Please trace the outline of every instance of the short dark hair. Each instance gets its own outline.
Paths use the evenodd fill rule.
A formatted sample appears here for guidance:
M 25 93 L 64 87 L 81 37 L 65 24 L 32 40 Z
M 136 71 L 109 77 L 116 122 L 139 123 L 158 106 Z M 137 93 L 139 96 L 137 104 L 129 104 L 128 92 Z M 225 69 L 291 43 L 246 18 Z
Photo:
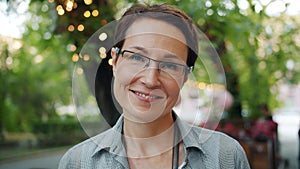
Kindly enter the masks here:
M 151 18 L 161 20 L 171 24 L 176 27 L 182 32 L 185 37 L 188 49 L 187 58 L 187 63 L 186 61 L 187 66 L 194 66 L 196 60 L 198 55 L 198 32 L 196 27 L 191 18 L 186 14 L 182 11 L 177 8 L 170 5 L 164 4 L 150 6 L 145 4 L 135 4 L 127 10 L 118 22 L 114 35 L 115 47 L 123 48 L 122 47 L 124 43 L 127 30 L 136 20 L 142 17 Z

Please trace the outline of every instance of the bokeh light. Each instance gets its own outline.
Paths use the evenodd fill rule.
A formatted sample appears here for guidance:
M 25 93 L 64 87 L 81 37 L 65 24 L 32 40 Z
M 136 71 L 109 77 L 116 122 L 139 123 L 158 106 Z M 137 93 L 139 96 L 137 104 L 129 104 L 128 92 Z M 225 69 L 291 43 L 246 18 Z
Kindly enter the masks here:
M 75 29 L 74 25 L 69 25 L 68 27 L 68 31 L 73 32 Z
M 90 56 L 87 54 L 86 53 L 83 57 L 83 60 L 87 61 L 90 60 Z
M 112 65 L 112 59 L 109 59 L 108 62 L 109 65 Z
M 62 5 L 58 5 L 56 8 L 58 15 L 63 15 L 65 12 L 65 10 L 64 10 Z
M 106 58 L 107 54 L 106 56 L 106 53 L 100 53 L 100 58 L 102 59 Z
M 76 53 L 74 53 L 72 57 L 72 61 L 75 62 L 77 62 L 79 59 L 79 55 Z
M 90 5 L 94 2 L 91 0 L 84 0 L 84 2 L 86 5 Z
M 106 48 L 104 47 L 100 47 L 99 50 L 100 53 L 106 53 Z
M 88 11 L 85 11 L 83 15 L 85 15 L 83 16 L 87 18 L 91 16 L 91 12 L 87 10 Z
M 99 36 L 99 40 L 102 41 L 106 40 L 108 36 L 107 35 L 106 33 L 101 33 Z
M 79 24 L 77 28 L 78 31 L 83 31 L 84 29 L 84 25 L 83 24 Z
M 66 1 L 65 5 L 66 3 L 66 10 L 70 12 L 71 11 L 72 11 L 74 3 L 73 1 L 70 0 Z
M 93 10 L 92 13 L 93 16 L 96 17 L 99 15 L 99 11 L 97 10 Z

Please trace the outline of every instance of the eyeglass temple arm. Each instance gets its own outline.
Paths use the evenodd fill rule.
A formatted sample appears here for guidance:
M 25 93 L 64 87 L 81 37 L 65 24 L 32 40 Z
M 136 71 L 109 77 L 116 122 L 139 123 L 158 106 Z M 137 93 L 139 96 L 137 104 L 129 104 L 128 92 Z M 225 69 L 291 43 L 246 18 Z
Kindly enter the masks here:
M 118 55 L 123 53 L 120 48 L 116 47 L 115 48 L 116 61 L 117 61 L 119 57 L 120 56 Z
M 121 49 L 117 47 L 115 47 L 116 56 L 117 55 L 124 53 L 123 52 L 122 50 L 121 52 Z

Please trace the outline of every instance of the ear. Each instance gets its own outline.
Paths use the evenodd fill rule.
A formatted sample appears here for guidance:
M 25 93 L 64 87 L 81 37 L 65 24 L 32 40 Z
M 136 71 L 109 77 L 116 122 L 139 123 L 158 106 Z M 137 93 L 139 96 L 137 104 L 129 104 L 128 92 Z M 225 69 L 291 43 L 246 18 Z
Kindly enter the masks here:
M 117 61 L 117 51 L 116 53 L 117 48 L 113 47 L 111 50 L 112 63 L 113 75 L 115 76 L 116 65 Z

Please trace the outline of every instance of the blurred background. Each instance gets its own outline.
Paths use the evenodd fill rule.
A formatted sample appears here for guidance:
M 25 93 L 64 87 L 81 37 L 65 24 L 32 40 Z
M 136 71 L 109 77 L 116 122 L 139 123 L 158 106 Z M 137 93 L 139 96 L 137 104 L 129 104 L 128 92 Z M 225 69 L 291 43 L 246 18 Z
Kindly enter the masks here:
M 80 56 L 80 51 L 89 37 L 101 27 L 114 20 L 119 18 L 126 8 L 136 2 L 157 3 L 168 3 L 181 9 L 191 16 L 197 25 L 205 34 L 213 44 L 218 53 L 223 65 L 226 76 L 226 89 L 228 101 L 220 121 L 215 129 L 224 132 L 238 140 L 246 151 L 252 169 L 273 169 L 278 168 L 297 169 L 299 160 L 300 97 L 300 1 L 296 0 L 170 0 L 162 1 L 108 0 L 0 0 L 0 168 L 24 169 L 35 168 L 57 168 L 58 162 L 64 152 L 71 146 L 88 138 L 77 119 L 72 98 L 72 79 L 73 71 L 84 73 L 89 70 L 74 69 L 76 63 L 82 60 L 89 61 L 89 56 Z M 204 89 L 210 86 L 203 82 L 198 82 L 198 87 Z M 99 50 L 101 59 L 110 62 L 108 58 Z M 199 125 L 210 128 L 209 122 Z M 112 117 L 111 123 L 118 117 Z M 191 95 L 192 100 L 196 96 Z

